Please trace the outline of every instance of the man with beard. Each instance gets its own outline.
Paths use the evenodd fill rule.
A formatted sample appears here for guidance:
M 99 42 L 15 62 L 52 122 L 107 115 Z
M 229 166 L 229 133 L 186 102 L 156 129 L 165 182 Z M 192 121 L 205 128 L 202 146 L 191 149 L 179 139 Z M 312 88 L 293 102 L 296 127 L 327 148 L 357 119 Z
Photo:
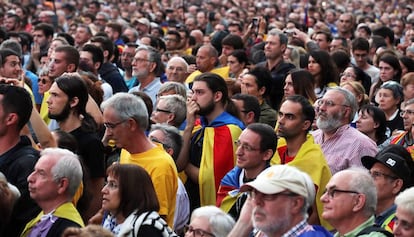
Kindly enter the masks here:
M 156 96 L 162 84 L 159 77 L 162 72 L 162 66 L 161 55 L 153 48 L 149 46 L 142 46 L 137 49 L 133 60 L 132 61 L 132 75 L 136 77 L 139 82 L 139 85 L 129 90 L 130 93 L 136 91 L 141 91 L 147 94 L 151 99 L 155 108 L 156 102 Z
M 121 55 L 120 59 L 122 67 L 124 70 L 124 80 L 128 88 L 128 90 L 138 85 L 140 83 L 139 82 L 136 77 L 132 75 L 132 62 L 135 55 L 135 49 L 136 51 L 138 45 L 134 42 L 130 42 L 125 45 L 125 47 Z
M 249 196 L 243 208 L 241 216 L 228 236 L 231 237 L 237 237 L 253 236 L 249 234 L 253 231 L 254 236 L 278 237 L 283 236 L 296 237 L 315 236 L 324 237 L 333 236 L 327 230 L 320 226 L 316 226 L 308 224 L 308 208 L 314 203 L 315 195 L 315 188 L 310 177 L 305 173 L 294 167 L 283 165 L 274 165 L 261 172 L 256 179 L 242 186 L 240 192 L 247 192 Z
M 48 114 L 49 118 L 54 119 L 58 122 L 60 129 L 73 135 L 76 139 L 78 143 L 78 153 L 82 160 L 89 175 L 89 179 L 84 183 L 85 187 L 84 192 L 85 199 L 89 193 L 91 200 L 85 201 L 84 203 L 82 198 L 78 204 L 78 208 L 85 222 L 101 208 L 101 189 L 103 185 L 105 174 L 103 146 L 97 133 L 97 126 L 95 120 L 86 111 L 86 104 L 88 100 L 88 94 L 86 85 L 80 77 L 74 74 L 64 74 L 57 78 L 49 90 L 50 96 L 47 101 L 48 107 Z
M 352 93 L 339 87 L 335 87 L 327 91 L 323 98 L 317 101 L 317 119 L 316 123 L 318 128 L 313 134 L 316 143 L 320 144 L 332 173 L 333 174 L 352 166 L 356 166 L 363 167 L 361 161 L 361 156 L 375 156 L 377 152 L 377 147 L 375 143 L 365 135 L 349 125 L 355 114 L 357 106 L 355 97 Z
M 178 170 L 185 169 L 188 179 L 186 185 L 190 200 L 191 210 L 200 206 L 216 204 L 216 194 L 221 180 L 227 172 L 234 168 L 235 164 L 235 151 L 237 146 L 234 142 L 239 136 L 244 126 L 242 122 L 236 117 L 238 112 L 233 102 L 229 99 L 226 82 L 219 75 L 212 73 L 203 73 L 195 78 L 192 89 L 193 93 L 191 98 L 187 102 L 187 124 L 185 128 L 183 136 L 184 144 L 177 163 Z M 200 125 L 193 131 L 196 124 L 196 117 L 200 116 Z
M 319 200 L 323 193 L 323 189 L 326 185 L 331 177 L 331 173 L 322 151 L 319 145 L 314 143 L 314 139 L 309 133 L 315 117 L 315 113 L 314 109 L 308 100 L 304 97 L 300 95 L 286 97 L 279 110 L 278 119 L 277 134 L 280 138 L 278 145 L 277 151 L 271 161 L 271 164 L 285 164 L 296 167 L 305 172 L 311 177 L 316 189 L 316 206 L 314 206 L 314 210 L 310 216 L 308 221 L 311 223 L 320 223 L 329 230 L 330 226 L 320 217 L 323 210 L 322 202 Z

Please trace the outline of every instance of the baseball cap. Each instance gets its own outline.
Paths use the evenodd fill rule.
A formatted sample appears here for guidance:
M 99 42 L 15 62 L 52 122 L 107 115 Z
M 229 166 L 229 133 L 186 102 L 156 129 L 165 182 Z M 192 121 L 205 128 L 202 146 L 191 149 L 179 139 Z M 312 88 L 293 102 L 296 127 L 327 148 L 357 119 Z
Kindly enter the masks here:
M 364 156 L 360 159 L 364 167 L 368 169 L 371 169 L 374 164 L 378 162 L 384 165 L 390 169 L 395 175 L 402 179 L 406 179 L 410 177 L 410 170 L 404 158 L 396 154 L 392 153 L 386 153 L 379 153 L 374 157 L 368 156 Z
M 294 193 L 307 198 L 313 199 L 315 196 L 315 188 L 311 178 L 307 174 L 292 166 L 284 165 L 273 165 L 260 173 L 255 180 L 247 183 L 243 185 L 240 189 L 241 192 L 249 191 L 250 190 L 255 189 L 262 193 L 267 194 L 275 194 L 288 190 Z
M 148 27 L 150 27 L 150 21 L 146 18 L 142 17 L 134 21 L 135 22 L 145 25 Z

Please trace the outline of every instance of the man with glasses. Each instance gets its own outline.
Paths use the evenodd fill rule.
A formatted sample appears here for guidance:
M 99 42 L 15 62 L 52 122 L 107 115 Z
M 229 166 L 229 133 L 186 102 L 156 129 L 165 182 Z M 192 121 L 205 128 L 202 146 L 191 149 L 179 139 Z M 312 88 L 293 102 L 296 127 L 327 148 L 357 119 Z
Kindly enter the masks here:
M 147 94 L 151 99 L 153 103 L 153 107 L 157 106 L 156 105 L 156 96 L 161 86 L 160 76 L 162 72 L 162 67 L 161 56 L 158 51 L 153 48 L 149 46 L 141 46 L 137 48 L 137 49 L 134 57 L 131 64 L 132 66 L 132 76 L 135 76 L 139 82 L 139 85 L 136 86 L 129 90 L 130 93 L 136 91 L 141 91 Z
M 104 141 L 108 141 L 112 139 L 118 148 L 122 148 L 119 162 L 122 164 L 134 164 L 142 166 L 150 175 L 160 204 L 159 215 L 165 219 L 169 226 L 173 226 L 173 221 L 176 202 L 176 196 L 178 185 L 178 180 L 177 169 L 172 158 L 163 148 L 161 144 L 156 145 L 147 137 L 145 132 L 147 129 L 149 120 L 146 107 L 142 99 L 134 95 L 126 93 L 118 93 L 101 104 L 104 118 L 104 125 L 106 129 L 104 137 Z
M 384 152 L 380 152 L 376 157 L 365 156 L 361 159 L 363 164 L 369 171 L 374 180 L 377 190 L 376 223 L 390 232 L 392 232 L 395 221 L 395 216 L 396 206 L 394 203 L 396 197 L 399 193 L 412 185 L 411 174 L 412 172 L 403 157 L 390 151 L 384 150 Z
M 397 144 L 403 146 L 408 149 L 411 153 L 412 148 L 413 150 L 414 141 L 412 133 L 412 129 L 414 121 L 414 99 L 410 99 L 406 101 L 400 106 L 403 108 L 400 112 L 400 116 L 403 118 L 404 131 L 398 131 L 398 133 L 392 136 L 390 143 L 393 144 Z
M 375 217 L 374 216 L 377 204 L 377 189 L 371 176 L 365 169 L 359 168 L 353 168 L 341 171 L 333 175 L 326 187 L 325 192 L 322 196 L 321 199 L 324 205 L 322 216 L 325 219 L 335 228 L 337 232 L 334 236 L 362 236 L 383 237 L 388 236 L 383 233 L 388 232 L 380 228 L 371 229 L 375 222 Z
M 243 131 L 236 142 L 237 147 L 236 154 L 237 158 L 236 167 L 227 173 L 221 181 L 219 189 L 217 193 L 217 205 L 236 219 L 238 219 L 242 207 L 246 199 L 246 195 L 242 195 L 242 192 L 239 192 L 239 188 L 245 183 L 254 180 L 260 172 L 269 167 L 270 160 L 275 152 L 277 143 L 277 137 L 272 127 L 266 124 L 258 123 L 253 123 L 248 126 Z
M 261 172 L 256 179 L 243 185 L 240 190 L 242 192 L 248 192 L 249 197 L 244 206 L 240 217 L 230 234 L 227 236 L 232 237 L 249 236 L 253 229 L 254 236 L 266 236 L 270 237 L 285 236 L 293 237 L 306 236 L 333 236 L 326 230 L 320 226 L 309 225 L 307 221 L 308 217 L 308 211 L 314 202 L 315 196 L 315 187 L 310 177 L 305 173 L 294 167 L 285 165 L 274 165 Z
M 279 110 L 278 121 L 276 128 L 277 135 L 281 138 L 279 139 L 277 151 L 272 159 L 271 164 L 287 164 L 298 168 L 307 173 L 312 179 L 317 190 L 316 195 L 316 200 L 313 213 L 309 218 L 309 223 L 319 223 L 328 228 L 330 227 L 328 223 L 321 218 L 323 207 L 322 202 L 318 199 L 322 196 L 323 190 L 331 177 L 331 173 L 323 152 L 319 145 L 315 143 L 313 137 L 309 133 L 315 117 L 315 113 L 314 109 L 310 103 L 305 97 L 298 95 L 286 97 Z
M 319 129 L 313 132 L 315 143 L 320 144 L 323 152 L 326 158 L 332 174 L 352 166 L 357 166 L 362 167 L 361 156 L 375 156 L 377 152 L 377 147 L 374 141 L 354 128 L 349 125 L 354 117 L 357 106 L 355 96 L 350 92 L 339 87 L 328 90 L 322 99 L 318 100 L 316 107 L 317 113 L 317 119 L 316 124 Z
M 167 51 L 171 51 L 178 50 L 179 45 L 181 41 L 181 36 L 178 31 L 174 30 L 169 30 L 171 31 L 168 31 L 164 39 Z

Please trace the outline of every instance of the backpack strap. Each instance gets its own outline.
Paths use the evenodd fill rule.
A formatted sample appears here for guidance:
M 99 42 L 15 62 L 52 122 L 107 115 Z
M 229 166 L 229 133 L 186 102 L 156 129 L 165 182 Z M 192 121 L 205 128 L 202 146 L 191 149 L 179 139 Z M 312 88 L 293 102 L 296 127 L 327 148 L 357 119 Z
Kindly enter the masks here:
M 383 234 L 388 237 L 393 237 L 394 235 L 388 231 L 382 228 L 375 224 L 371 226 L 369 226 L 360 231 L 356 236 L 359 236 L 371 233 L 372 232 L 378 232 Z

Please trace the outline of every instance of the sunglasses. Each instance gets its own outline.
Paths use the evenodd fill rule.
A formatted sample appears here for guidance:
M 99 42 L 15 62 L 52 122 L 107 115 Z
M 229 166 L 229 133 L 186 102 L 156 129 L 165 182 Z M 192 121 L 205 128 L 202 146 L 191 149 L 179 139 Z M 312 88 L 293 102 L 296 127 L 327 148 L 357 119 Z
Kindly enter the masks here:
M 38 83 L 42 82 L 40 83 L 45 84 L 49 83 L 49 81 L 45 79 L 38 79 Z

